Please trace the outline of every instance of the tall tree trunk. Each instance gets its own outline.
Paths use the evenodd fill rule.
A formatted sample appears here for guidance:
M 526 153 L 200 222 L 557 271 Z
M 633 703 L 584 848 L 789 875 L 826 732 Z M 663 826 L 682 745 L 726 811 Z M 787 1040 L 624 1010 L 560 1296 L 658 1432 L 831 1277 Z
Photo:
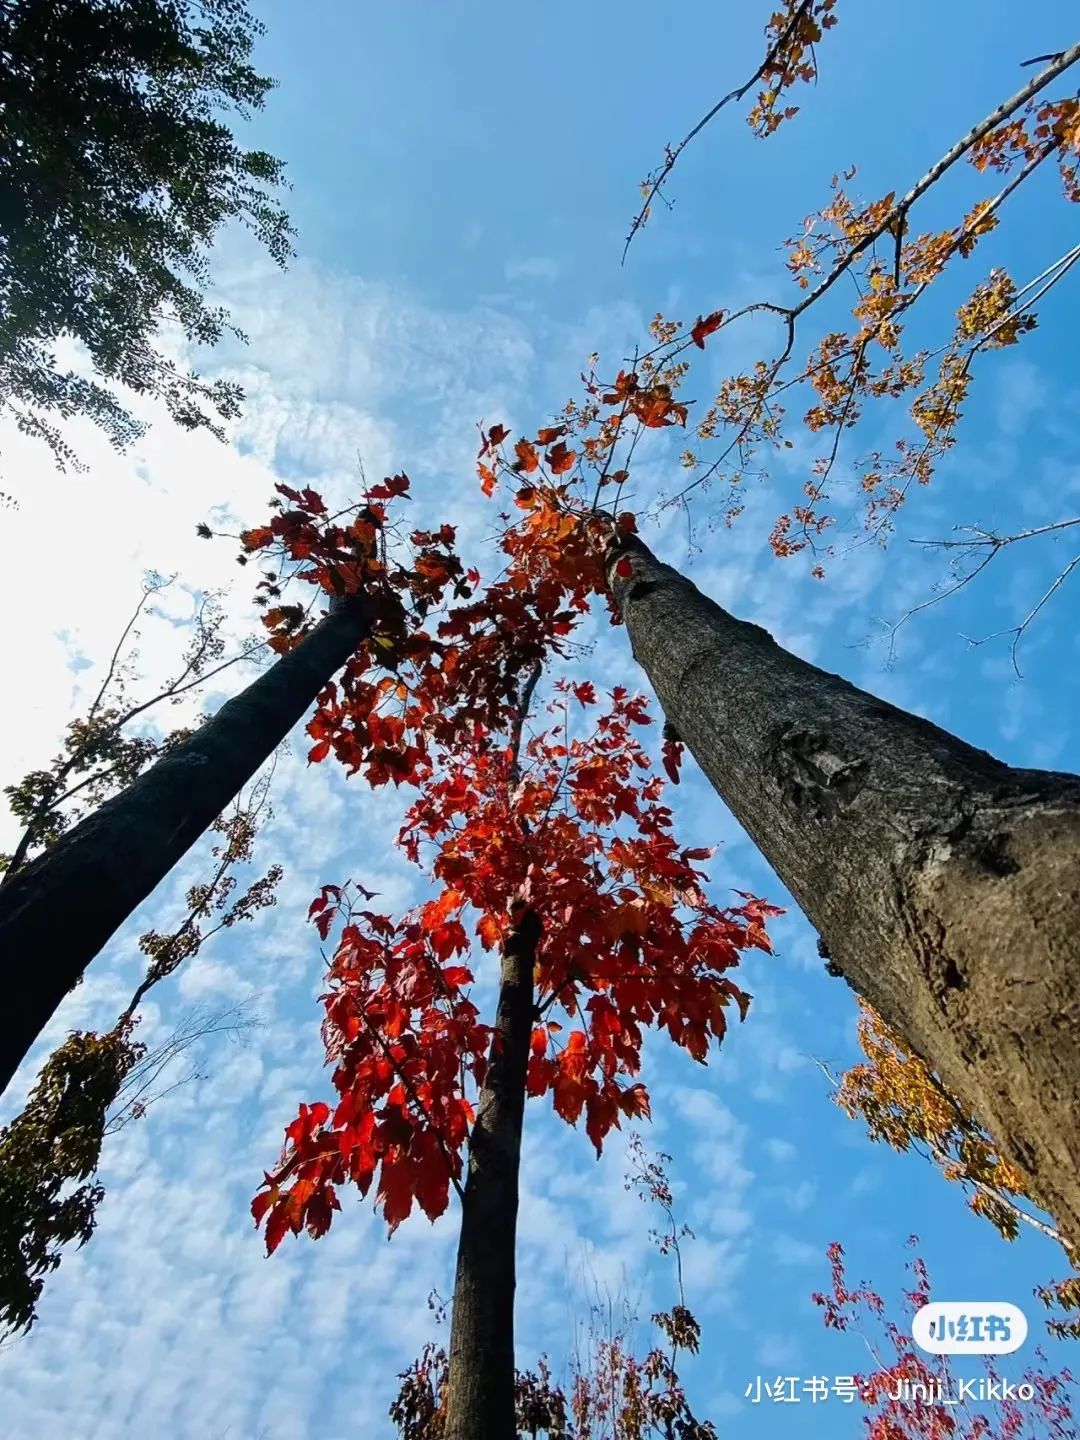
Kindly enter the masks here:
M 0 1093 L 6 1088 L 27 1052 L 94 956 L 252 777 L 370 630 L 370 610 L 363 600 L 355 597 L 331 610 L 296 647 L 224 706 L 189 739 L 166 754 L 126 789 L 83 820 L 43 854 L 10 876 L 0 888 Z
M 444 1440 L 515 1440 L 514 1292 L 520 1152 L 526 1076 L 533 1012 L 533 966 L 541 928 L 536 912 L 525 910 L 507 940 L 502 959 L 500 991 L 494 1041 L 470 1143 L 453 1302 Z
M 734 619 L 635 538 L 623 548 L 633 574 L 618 575 L 616 553 L 609 559 L 609 582 L 639 660 L 678 735 L 819 932 L 823 955 L 933 1069 L 1026 1175 L 1035 1194 L 1074 1244 L 1080 1242 L 1080 776 L 1012 768 L 940 729 L 788 654 L 760 627 Z

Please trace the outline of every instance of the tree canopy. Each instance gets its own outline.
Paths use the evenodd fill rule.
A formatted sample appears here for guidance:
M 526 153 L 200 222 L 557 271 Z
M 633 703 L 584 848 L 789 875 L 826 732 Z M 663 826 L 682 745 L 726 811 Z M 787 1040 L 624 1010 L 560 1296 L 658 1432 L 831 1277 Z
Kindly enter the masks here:
M 211 346 L 231 329 L 227 310 L 208 301 L 207 247 L 225 222 L 238 221 L 253 233 L 279 265 L 289 258 L 291 225 L 274 192 L 284 184 L 283 163 L 261 150 L 244 150 L 225 123 L 223 111 L 244 115 L 261 107 L 272 82 L 249 63 L 253 45 L 263 28 L 238 0 L 6 0 L 0 7 L 0 409 L 13 417 L 22 432 L 46 441 L 61 467 L 79 463 L 58 423 L 77 415 L 89 416 L 119 449 L 142 430 L 115 386 L 162 399 L 178 425 L 221 433 L 220 423 L 239 414 L 241 388 L 225 380 L 208 381 L 162 350 L 158 331 L 163 322 L 175 323 L 189 343 Z M 91 376 L 57 358 L 60 341 L 76 341 L 89 354 Z

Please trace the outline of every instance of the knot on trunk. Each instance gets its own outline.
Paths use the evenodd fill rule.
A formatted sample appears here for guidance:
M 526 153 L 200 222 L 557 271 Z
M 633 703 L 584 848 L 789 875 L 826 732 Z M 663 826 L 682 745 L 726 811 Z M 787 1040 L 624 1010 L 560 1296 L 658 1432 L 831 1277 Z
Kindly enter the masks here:
M 853 802 L 864 787 L 867 762 L 862 759 L 850 759 L 839 753 L 825 735 L 789 724 L 774 729 L 766 747 L 764 760 L 782 794 L 791 805 L 811 818 L 821 820 L 830 819 Z

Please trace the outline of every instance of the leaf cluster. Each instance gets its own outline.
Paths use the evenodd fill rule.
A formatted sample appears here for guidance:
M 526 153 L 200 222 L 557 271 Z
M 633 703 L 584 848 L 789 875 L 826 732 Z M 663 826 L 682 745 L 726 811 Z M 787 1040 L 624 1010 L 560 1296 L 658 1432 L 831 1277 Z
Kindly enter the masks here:
M 0 1131 L 0 1327 L 29 1330 L 47 1275 L 57 1268 L 68 1245 L 89 1241 L 106 1190 L 95 1178 L 104 1135 L 141 1116 L 160 1096 L 152 1088 L 164 1070 L 201 1035 L 224 1027 L 215 1020 L 186 1028 L 153 1054 L 133 1037 L 137 1008 L 149 991 L 200 950 L 214 934 L 274 904 L 282 867 L 273 865 L 237 896 L 235 868 L 250 863 L 256 834 L 271 812 L 267 803 L 268 777 L 254 785 L 250 797 L 213 823 L 221 840 L 211 848 L 214 862 L 209 878 L 189 890 L 187 915 L 176 929 L 167 933 L 149 931 L 140 937 L 139 948 L 148 960 L 145 975 L 110 1032 L 74 1032 L 47 1059 L 23 1110 Z
M 1007 1393 L 988 1411 L 966 1397 L 958 1387 L 949 1356 L 927 1357 L 911 1339 L 911 1317 L 933 1297 L 928 1267 L 915 1250 L 918 1237 L 911 1237 L 912 1257 L 908 1263 L 909 1283 L 903 1294 L 901 1320 L 892 1319 L 881 1296 L 865 1284 L 849 1289 L 843 1247 L 836 1242 L 829 1247 L 832 1290 L 811 1296 L 821 1309 L 826 1327 L 860 1335 L 873 1359 L 873 1368 L 852 1378 L 866 1410 L 864 1421 L 866 1440 L 989 1440 L 990 1436 L 1011 1440 L 1045 1433 L 1059 1440 L 1076 1440 L 1078 1433 L 1069 1394 L 1073 1379 L 1068 1369 L 1052 1372 L 1042 1351 L 1036 1351 L 1036 1363 L 1028 1366 L 1018 1384 L 1030 1385 L 1035 1397 L 1027 1403 Z M 981 1359 L 988 1381 L 1000 1379 L 991 1356 Z M 941 1392 L 958 1397 L 944 1406 L 932 1398 Z M 900 1392 L 899 1386 L 922 1387 Z
M 1074 1270 L 1078 1261 L 1054 1227 L 1031 1212 L 1040 1207 L 1021 1173 L 999 1153 L 991 1137 L 957 1101 L 921 1057 L 911 1053 L 867 1003 L 859 1001 L 858 1040 L 867 1059 L 840 1076 L 835 1101 L 850 1117 L 863 1119 L 871 1139 L 884 1142 L 901 1153 L 913 1148 L 937 1165 L 946 1179 L 962 1185 L 972 1211 L 988 1220 L 1005 1240 L 1015 1240 L 1026 1223 L 1061 1243 Z M 1049 1309 L 1056 1306 L 1066 1313 L 1080 1311 L 1080 1280 L 1075 1277 L 1036 1288 L 1036 1293 Z M 1054 1318 L 1047 1323 L 1052 1334 L 1080 1336 L 1080 1320 Z
M 556 1112 L 572 1125 L 581 1118 L 598 1154 L 607 1132 L 623 1118 L 648 1114 L 648 1093 L 638 1078 L 644 1029 L 659 1027 L 700 1062 L 725 1033 L 730 1005 L 744 1017 L 750 999 L 728 976 L 746 946 L 768 949 L 764 920 L 778 911 L 748 896 L 742 907 L 721 909 L 706 899 L 699 863 L 712 852 L 679 847 L 659 776 L 636 732 L 652 723 L 645 701 L 616 686 L 603 706 L 592 684 L 555 680 L 547 711 L 554 725 L 525 733 L 533 693 L 547 661 L 563 654 L 603 569 L 588 582 L 554 562 L 576 539 L 592 544 L 578 518 L 547 504 L 531 506 L 525 523 L 503 531 L 507 573 L 479 592 L 450 607 L 432 634 L 404 625 L 395 672 L 375 682 L 362 678 L 377 652 L 365 646 L 348 665 L 342 683 L 328 686 L 309 725 L 315 761 L 332 751 L 376 786 L 389 777 L 418 789 L 397 840 L 406 855 L 442 887 L 437 897 L 397 920 L 363 906 L 364 887 L 325 885 L 310 910 L 322 939 L 341 926 L 329 973 L 324 1032 L 338 1102 L 304 1105 L 286 1132 L 286 1148 L 251 1207 L 272 1251 L 286 1233 L 325 1233 L 345 1182 L 374 1195 L 392 1229 L 418 1204 L 432 1219 L 443 1211 L 456 1184 L 493 1033 L 469 996 L 474 973 L 467 917 L 483 951 L 500 949 L 522 904 L 543 920 L 535 974 L 536 1014 L 526 1078 L 530 1096 L 550 1095 Z M 664 766 L 676 781 L 680 745 L 667 740 Z M 438 585 L 455 574 L 456 557 L 439 560 Z M 500 426 L 485 435 L 482 457 L 506 437 Z M 631 386 L 628 403 L 661 400 Z M 516 464 L 528 475 L 532 456 L 519 447 Z M 529 523 L 540 509 L 560 530 L 554 542 L 548 521 Z M 392 573 L 382 558 L 374 577 Z M 451 526 L 436 536 L 449 547 Z
M 162 322 L 173 322 L 192 345 L 213 345 L 228 331 L 239 335 L 223 308 L 208 303 L 206 250 L 222 226 L 233 221 L 246 227 L 280 265 L 290 256 L 290 225 L 274 193 L 284 182 L 283 164 L 263 151 L 243 149 L 222 117 L 230 111 L 242 117 L 261 107 L 272 82 L 252 68 L 251 50 L 262 29 L 240 0 L 7 0 L 0 8 L 0 203 L 0 403 L 24 433 L 46 441 L 61 467 L 78 464 L 57 423 L 79 413 L 90 417 L 119 449 L 142 429 L 115 391 L 116 385 L 163 400 L 176 424 L 223 434 L 220 423 L 239 414 L 240 387 L 224 380 L 210 382 L 164 355 L 157 339 Z M 77 341 L 87 351 L 93 376 L 58 366 L 54 348 L 61 339 Z

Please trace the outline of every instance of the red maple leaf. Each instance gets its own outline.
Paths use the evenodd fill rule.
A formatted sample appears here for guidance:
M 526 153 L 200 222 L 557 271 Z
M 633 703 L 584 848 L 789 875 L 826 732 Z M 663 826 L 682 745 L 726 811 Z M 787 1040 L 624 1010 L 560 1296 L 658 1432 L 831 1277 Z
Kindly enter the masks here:
M 724 310 L 717 310 L 704 317 L 699 316 L 691 330 L 691 337 L 695 345 L 702 349 L 705 349 L 705 341 L 708 336 L 716 332 L 724 323 L 725 314 Z

